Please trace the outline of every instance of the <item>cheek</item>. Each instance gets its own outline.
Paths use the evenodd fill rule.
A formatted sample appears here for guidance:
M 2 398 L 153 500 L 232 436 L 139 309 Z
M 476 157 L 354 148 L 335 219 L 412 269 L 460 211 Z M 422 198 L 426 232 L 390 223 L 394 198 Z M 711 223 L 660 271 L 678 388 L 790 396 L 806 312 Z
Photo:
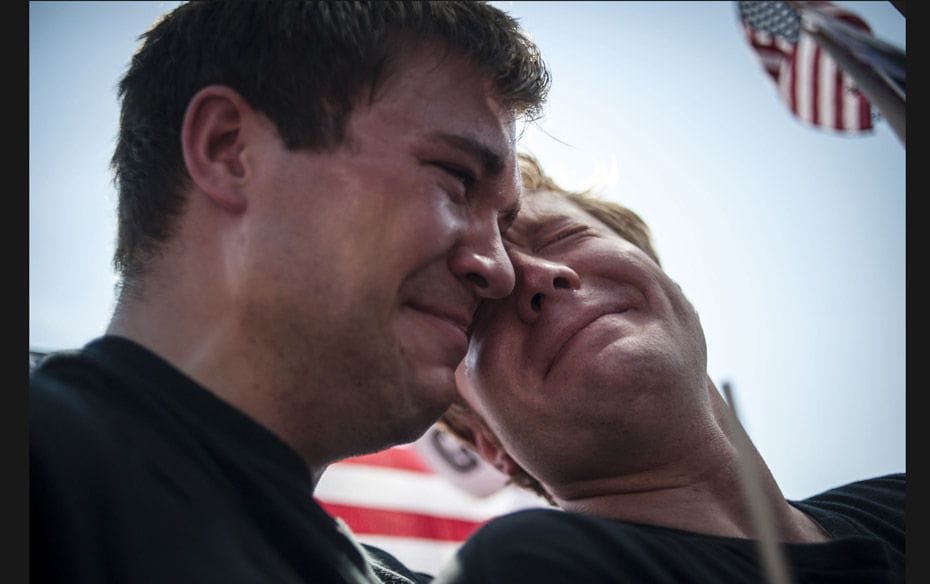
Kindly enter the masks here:
M 459 239 L 467 225 L 463 209 L 450 200 L 446 194 L 439 189 L 429 188 L 423 189 L 408 198 L 405 204 L 397 204 L 391 212 L 398 218 L 397 231 L 399 236 L 410 242 L 421 251 L 436 246 L 447 246 Z
M 420 226 L 425 233 L 432 233 L 440 237 L 448 237 L 457 235 L 463 230 L 466 224 L 463 209 L 448 198 L 447 194 L 440 192 L 427 197 L 428 204 L 420 206 L 424 209 L 424 216 Z
M 525 384 L 530 374 L 525 359 L 529 358 L 525 345 L 526 330 L 517 320 L 514 308 L 509 301 L 485 301 L 478 310 L 464 365 L 471 379 L 475 380 L 477 387 L 475 393 L 482 401 L 497 403 L 504 399 L 517 388 Z
M 438 264 L 447 262 L 461 237 L 462 221 L 446 203 L 426 195 L 419 197 L 415 194 L 404 201 L 398 201 L 378 217 L 372 226 L 370 234 L 358 233 L 353 237 L 359 240 L 368 240 L 369 253 L 365 257 L 375 257 L 378 265 L 370 268 L 390 278 L 392 274 L 401 280 L 416 279 L 418 286 L 430 287 L 430 279 L 441 277 Z
M 493 315 L 481 316 L 484 323 L 484 329 L 475 333 L 470 341 L 469 354 L 471 373 L 472 377 L 480 382 L 481 387 L 487 390 L 494 391 L 509 380 L 513 368 L 507 368 L 507 360 L 512 343 L 508 338 L 505 328 L 501 326 L 503 319 Z
M 528 375 L 526 369 L 517 364 L 515 355 L 503 344 L 488 347 L 478 362 L 475 375 L 477 388 L 474 397 L 481 402 L 492 418 L 508 420 L 512 412 L 525 411 L 530 405 L 526 399 L 541 392 L 532 388 L 532 380 Z
M 678 328 L 676 335 L 684 341 L 688 341 L 693 351 L 706 358 L 706 343 L 702 325 L 697 311 L 685 295 L 679 285 L 671 280 L 667 280 L 664 287 L 671 311 L 675 315 Z

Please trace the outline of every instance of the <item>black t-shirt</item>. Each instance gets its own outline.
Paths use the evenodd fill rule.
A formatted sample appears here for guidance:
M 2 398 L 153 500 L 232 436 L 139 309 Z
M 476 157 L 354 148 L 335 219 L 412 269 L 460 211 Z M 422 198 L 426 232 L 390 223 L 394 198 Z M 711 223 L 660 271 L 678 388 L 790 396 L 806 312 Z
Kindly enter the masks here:
M 550 583 L 765 583 L 754 540 L 704 535 L 685 531 L 594 517 L 553 509 L 529 509 L 494 519 L 476 532 L 459 551 L 452 565 L 438 574 L 435 582 L 496 584 L 516 582 Z M 794 583 L 900 583 L 905 581 L 905 474 L 895 474 L 852 483 L 793 504 L 811 515 L 832 535 L 832 541 L 814 544 L 787 544 L 783 546 Z
M 79 352 L 50 355 L 30 374 L 29 413 L 30 459 L 30 563 L 31 581 L 81 583 L 256 583 L 429 582 L 429 575 L 411 572 L 386 551 L 359 544 L 313 500 L 311 475 L 302 459 L 276 436 L 141 346 L 121 338 L 110 336 L 95 340 Z

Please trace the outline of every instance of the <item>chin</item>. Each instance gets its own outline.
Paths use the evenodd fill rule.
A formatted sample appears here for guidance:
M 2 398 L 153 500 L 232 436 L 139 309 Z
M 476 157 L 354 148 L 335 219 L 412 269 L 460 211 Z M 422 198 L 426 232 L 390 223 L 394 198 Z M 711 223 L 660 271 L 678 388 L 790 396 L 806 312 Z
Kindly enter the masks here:
M 453 369 L 446 367 L 442 367 L 423 372 L 416 376 L 416 380 L 408 388 L 409 409 L 415 412 L 422 412 L 423 416 L 434 421 L 448 408 L 458 395 L 455 383 Z
M 443 403 L 447 405 L 456 397 L 457 393 L 454 372 L 454 366 L 439 365 L 426 368 L 420 368 L 414 371 L 414 387 L 410 388 L 412 392 L 428 402 Z
M 408 361 L 408 371 L 390 387 L 384 386 L 380 398 L 384 403 L 375 414 L 381 417 L 383 425 L 399 444 L 414 441 L 424 434 L 448 408 L 458 395 L 454 378 L 454 369 L 444 364 L 418 367 Z
M 391 441 L 393 445 L 411 443 L 420 438 L 439 418 L 448 406 L 441 406 L 430 407 L 424 404 L 420 404 L 415 409 L 409 410 L 402 416 L 398 416 L 391 421 Z
M 394 439 L 390 445 L 393 446 L 407 444 L 414 442 L 423 436 L 426 432 L 433 424 L 437 418 L 426 418 L 420 419 L 410 422 L 398 427 L 394 435 Z

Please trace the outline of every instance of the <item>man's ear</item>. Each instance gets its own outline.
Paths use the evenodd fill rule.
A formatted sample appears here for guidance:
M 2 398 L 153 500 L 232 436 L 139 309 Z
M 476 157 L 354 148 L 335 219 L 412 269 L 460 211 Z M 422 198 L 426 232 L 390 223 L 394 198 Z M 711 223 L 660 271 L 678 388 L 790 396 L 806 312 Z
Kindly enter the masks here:
M 240 94 L 227 86 L 213 85 L 203 88 L 195 94 L 188 105 L 182 124 L 181 134 L 182 150 L 186 167 L 194 183 L 213 201 L 227 210 L 237 213 L 245 210 L 248 201 L 242 190 L 250 168 L 243 155 L 248 134 L 246 130 L 246 120 L 257 114 Z
M 486 422 L 472 405 L 468 403 L 469 399 L 477 399 L 475 386 L 469 372 L 470 368 L 470 361 L 468 356 L 458 366 L 454 373 L 456 385 L 464 403 L 460 405 L 453 405 L 450 411 L 455 408 L 461 408 L 455 419 L 459 432 L 466 432 L 469 440 L 480 457 L 509 477 L 514 475 L 520 467 L 510 456 L 501 444 L 499 439 L 488 426 Z
M 496 436 L 490 435 L 487 430 L 480 428 L 472 428 L 473 435 L 472 436 L 476 451 L 482 458 L 508 477 L 512 477 L 517 472 L 520 467 L 503 448 Z

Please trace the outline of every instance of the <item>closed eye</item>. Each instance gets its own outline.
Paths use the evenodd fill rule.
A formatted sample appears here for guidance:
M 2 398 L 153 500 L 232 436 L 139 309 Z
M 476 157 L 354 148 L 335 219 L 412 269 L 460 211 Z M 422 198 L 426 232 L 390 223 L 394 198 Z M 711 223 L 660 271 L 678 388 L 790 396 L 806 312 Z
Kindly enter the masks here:
M 552 245 L 575 236 L 583 235 L 590 231 L 589 227 L 582 225 L 576 225 L 557 231 L 553 236 L 546 238 L 539 244 L 534 247 L 534 251 L 538 251 L 543 249 L 548 246 Z
M 500 215 L 499 224 L 500 233 L 503 235 L 507 233 L 514 223 L 519 213 L 519 203 L 515 207 L 505 211 Z
M 438 163 L 438 166 L 445 172 L 456 179 L 464 186 L 466 191 L 469 191 L 474 185 L 477 179 L 476 179 L 475 175 L 468 171 L 459 167 L 445 163 Z

